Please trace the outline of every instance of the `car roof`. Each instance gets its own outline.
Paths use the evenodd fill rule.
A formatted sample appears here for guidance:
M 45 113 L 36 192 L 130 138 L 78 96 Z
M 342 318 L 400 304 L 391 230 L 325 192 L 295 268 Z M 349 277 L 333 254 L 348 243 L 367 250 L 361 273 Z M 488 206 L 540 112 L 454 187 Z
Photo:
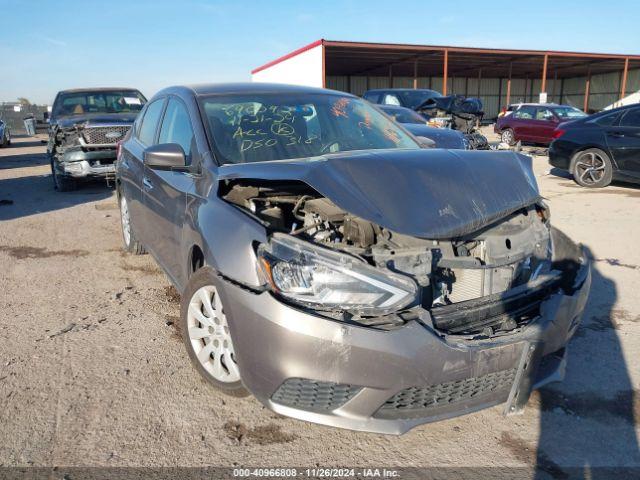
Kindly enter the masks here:
M 570 105 L 565 105 L 553 103 L 518 103 L 516 104 L 512 104 L 510 105 L 519 106 L 525 106 L 542 107 L 546 107 L 550 108 L 557 107 L 570 107 Z
M 286 94 L 301 93 L 349 96 L 356 98 L 355 96 L 344 92 L 300 85 L 294 85 L 274 83 L 252 82 L 238 82 L 236 83 L 202 84 L 186 85 L 179 85 L 168 87 L 160 91 L 156 95 L 172 93 L 181 94 L 189 93 L 198 97 L 212 95 L 239 94 L 249 94 L 272 93 Z
M 74 93 L 96 92 L 111 91 L 135 91 L 139 92 L 139 90 L 135 88 L 127 87 L 92 87 L 90 88 L 78 88 L 62 90 L 58 92 L 59 94 Z
M 384 110 L 397 110 L 415 112 L 412 109 L 398 105 L 380 104 L 376 106 Z
M 424 88 L 415 89 L 411 88 L 381 88 L 377 89 L 371 89 L 364 93 L 373 92 L 386 92 L 390 91 L 403 92 L 408 91 L 429 92 L 438 92 L 435 90 Z

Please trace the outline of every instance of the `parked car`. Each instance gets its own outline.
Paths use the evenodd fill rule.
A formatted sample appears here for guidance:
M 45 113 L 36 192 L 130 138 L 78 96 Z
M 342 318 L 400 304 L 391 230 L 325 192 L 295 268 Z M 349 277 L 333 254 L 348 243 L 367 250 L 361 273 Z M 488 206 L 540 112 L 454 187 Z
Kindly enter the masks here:
M 384 105 L 409 108 L 415 111 L 426 120 L 439 123 L 445 128 L 458 131 L 464 134 L 468 148 L 481 150 L 490 149 L 488 141 L 482 134 L 477 131 L 477 127 L 481 121 L 484 114 L 482 101 L 478 98 L 468 97 L 457 95 L 443 96 L 436 91 L 425 89 L 380 89 L 378 90 L 370 90 L 364 93 L 363 98 L 373 103 Z
M 133 254 L 149 251 L 181 294 L 181 330 L 191 362 L 210 384 L 237 395 L 249 391 L 268 408 L 284 415 L 333 426 L 398 435 L 418 425 L 506 402 L 506 412 L 520 411 L 533 389 L 562 377 L 566 344 L 576 330 L 587 298 L 591 276 L 585 253 L 565 235 L 550 226 L 548 208 L 541 200 L 529 157 L 513 152 L 421 149 L 415 139 L 363 99 L 341 92 L 280 84 L 253 83 L 169 87 L 155 95 L 140 114 L 129 137 L 120 146 L 116 182 L 125 249 Z
M 457 149 L 469 149 L 469 142 L 461 132 L 447 128 L 440 128 L 428 126 L 424 118 L 413 110 L 404 107 L 389 105 L 381 105 L 378 107 L 395 121 L 400 124 L 411 133 L 416 136 L 424 137 L 433 140 L 436 148 Z
M 569 171 L 579 185 L 586 187 L 603 187 L 609 185 L 613 179 L 631 182 L 640 182 L 640 105 L 635 104 L 603 112 L 569 122 L 561 123 L 554 132 L 554 139 L 549 149 L 549 162 L 552 166 Z
M 416 110 L 428 100 L 442 96 L 439 92 L 429 89 L 411 89 L 391 88 L 389 89 L 374 89 L 366 91 L 363 95 L 364 99 L 376 104 L 400 106 Z
M 9 126 L 2 120 L 0 118 L 0 147 L 10 146 L 11 142 L 11 134 Z
M 515 145 L 518 141 L 548 145 L 553 139 L 553 133 L 556 127 L 562 122 L 573 120 L 586 117 L 585 113 L 575 107 L 555 104 L 530 104 L 522 103 L 510 114 L 499 117 L 494 125 L 494 132 L 500 134 L 501 141 L 509 145 Z
M 58 191 L 68 191 L 77 188 L 78 181 L 88 178 L 112 178 L 115 172 L 116 146 L 127 135 L 135 118 L 146 102 L 145 98 L 138 90 L 127 88 L 92 88 L 60 91 L 55 98 L 49 123 L 49 138 L 47 150 L 50 162 L 54 186 Z

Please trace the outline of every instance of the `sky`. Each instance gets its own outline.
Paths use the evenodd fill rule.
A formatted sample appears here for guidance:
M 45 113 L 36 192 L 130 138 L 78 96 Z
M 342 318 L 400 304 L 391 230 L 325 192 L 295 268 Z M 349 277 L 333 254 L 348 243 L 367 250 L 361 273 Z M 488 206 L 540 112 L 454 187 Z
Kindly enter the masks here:
M 535 2 L 459 1 L 404 0 L 400 2 L 380 1 L 319 1 L 127 0 L 96 1 L 92 0 L 0 0 L 0 101 L 14 101 L 19 97 L 27 97 L 32 103 L 51 104 L 57 91 L 68 88 L 98 86 L 129 86 L 138 88 L 149 98 L 162 87 L 177 84 L 249 81 L 252 69 L 318 39 L 425 44 L 477 47 L 542 49 L 614 53 L 640 54 L 640 5 L 636 0 L 596 1 L 539 0 Z

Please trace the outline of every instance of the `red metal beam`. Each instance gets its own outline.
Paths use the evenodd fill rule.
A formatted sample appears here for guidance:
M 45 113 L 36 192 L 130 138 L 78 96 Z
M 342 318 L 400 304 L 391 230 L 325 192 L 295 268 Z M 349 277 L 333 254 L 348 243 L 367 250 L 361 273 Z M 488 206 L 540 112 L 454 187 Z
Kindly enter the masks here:
M 372 48 L 380 50 L 402 50 L 427 51 L 441 51 L 475 53 L 522 55 L 551 55 L 555 57 L 568 57 L 601 58 L 640 60 L 640 55 L 607 54 L 603 53 L 574 52 L 546 50 L 526 50 L 504 49 L 475 48 L 467 47 L 437 46 L 409 44 L 386 44 L 367 42 L 353 42 L 324 40 L 325 45 L 331 47 L 360 48 Z
M 620 99 L 623 99 L 626 95 L 626 90 L 628 73 L 629 61 L 629 57 L 625 58 L 624 68 L 623 72 L 621 90 L 620 95 Z
M 541 93 L 546 91 L 547 74 L 548 60 L 549 55 L 545 53 L 544 57 L 541 88 Z
M 447 94 L 448 72 L 448 51 L 446 48 L 444 51 L 444 55 L 443 76 L 443 89 L 442 93 L 445 97 Z
M 588 112 L 588 110 L 590 91 L 591 71 L 589 65 L 585 85 L 585 93 L 584 97 L 583 110 L 584 112 Z

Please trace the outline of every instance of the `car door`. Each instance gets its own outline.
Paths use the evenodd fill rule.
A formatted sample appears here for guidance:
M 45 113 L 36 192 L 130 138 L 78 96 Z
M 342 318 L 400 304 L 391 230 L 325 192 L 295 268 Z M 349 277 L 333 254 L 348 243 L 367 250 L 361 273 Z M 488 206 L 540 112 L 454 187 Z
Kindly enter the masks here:
M 149 239 L 148 224 L 146 220 L 143 201 L 143 179 L 144 173 L 143 156 L 145 148 L 154 144 L 161 114 L 164 108 L 165 98 L 160 98 L 148 104 L 134 124 L 130 140 L 123 144 L 120 156 L 121 168 L 121 183 L 125 197 L 127 201 L 132 229 L 138 239 L 143 245 L 147 245 Z
M 508 126 L 512 128 L 515 134 L 515 139 L 522 141 L 532 141 L 532 131 L 530 122 L 533 121 L 535 114 L 535 107 L 523 105 L 511 115 L 507 119 Z
M 606 129 L 606 135 L 607 143 L 611 152 L 620 171 L 625 174 L 636 177 L 640 177 L 640 107 L 638 108 L 631 108 L 622 114 L 616 125 L 614 125 Z
M 550 143 L 553 138 L 553 132 L 559 123 L 559 122 L 555 114 L 547 107 L 537 107 L 536 110 L 534 119 L 530 123 L 532 141 L 543 143 Z
M 145 210 L 147 217 L 147 226 L 150 236 L 148 246 L 169 276 L 175 279 L 179 278 L 181 267 L 180 262 L 183 257 L 179 255 L 185 216 L 187 194 L 193 190 L 194 173 L 184 170 L 159 170 L 144 166 L 143 190 Z M 180 145 L 185 153 L 186 165 L 190 166 L 193 160 L 198 157 L 193 128 L 187 107 L 178 97 L 170 96 L 163 116 L 158 135 L 157 144 L 166 144 L 170 143 Z

